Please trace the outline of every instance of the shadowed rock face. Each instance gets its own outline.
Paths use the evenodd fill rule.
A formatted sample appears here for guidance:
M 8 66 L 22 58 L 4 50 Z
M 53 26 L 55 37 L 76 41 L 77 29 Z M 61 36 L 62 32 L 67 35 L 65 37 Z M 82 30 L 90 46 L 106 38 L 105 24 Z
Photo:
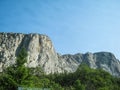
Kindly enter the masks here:
M 114 55 L 112 53 L 108 52 L 100 52 L 96 53 L 92 53 L 94 54 L 90 53 L 82 54 L 68 55 L 64 55 L 62 56 L 64 60 L 68 61 L 66 62 L 71 62 L 70 64 L 72 65 L 69 65 L 74 67 L 73 71 L 77 69 L 75 68 L 77 68 L 79 64 L 84 63 L 85 63 L 89 66 L 94 69 L 100 68 L 106 71 L 115 76 L 120 76 L 120 61 L 116 59 Z
M 26 64 L 26 66 L 31 67 L 41 66 L 46 73 L 47 74 L 51 73 L 58 72 L 60 73 L 65 71 L 70 72 L 74 72 L 81 63 L 83 62 L 87 64 L 92 68 L 96 69 L 97 68 L 101 68 L 109 72 L 113 75 L 116 76 L 120 76 L 120 61 L 116 59 L 114 55 L 112 53 L 106 52 L 102 52 L 91 54 L 93 53 L 80 54 L 80 53 L 73 55 L 68 54 L 64 55 L 60 55 L 57 53 L 56 52 L 53 46 L 51 41 L 48 36 L 37 34 L 29 34 L 11 33 L 0 33 L 0 71 L 2 71 L 4 67 L 5 68 L 11 64 L 14 64 L 15 62 L 16 57 L 22 47 L 24 47 L 27 49 L 28 55 L 28 60 Z

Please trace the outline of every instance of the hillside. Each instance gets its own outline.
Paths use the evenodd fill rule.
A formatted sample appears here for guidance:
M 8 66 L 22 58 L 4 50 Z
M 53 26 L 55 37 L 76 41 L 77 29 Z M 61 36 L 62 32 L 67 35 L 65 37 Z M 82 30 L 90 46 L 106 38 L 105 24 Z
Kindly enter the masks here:
M 12 33 L 0 33 L 0 70 L 2 73 L 3 69 L 4 69 L 10 65 L 14 64 L 15 62 L 16 57 L 23 46 L 24 47 L 25 47 L 27 51 L 28 54 L 26 66 L 29 67 L 34 67 L 41 66 L 46 74 L 58 72 L 58 73 L 67 72 L 75 72 L 80 64 L 82 63 L 86 63 L 89 66 L 94 69 L 100 68 L 110 73 L 111 75 L 116 76 L 120 76 L 120 61 L 117 59 L 115 57 L 112 53 L 108 52 L 102 52 L 92 53 L 80 54 L 80 53 L 73 55 L 68 54 L 64 55 L 61 55 L 56 52 L 53 45 L 52 46 L 52 42 L 48 36 L 39 34 L 30 34 Z

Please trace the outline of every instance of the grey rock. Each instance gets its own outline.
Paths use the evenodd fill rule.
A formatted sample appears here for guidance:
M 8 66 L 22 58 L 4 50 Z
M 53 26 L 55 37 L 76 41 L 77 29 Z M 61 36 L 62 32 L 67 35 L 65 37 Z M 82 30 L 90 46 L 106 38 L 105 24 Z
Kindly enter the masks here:
M 57 58 L 57 53 L 56 53 L 51 41 L 48 36 L 37 34 L 26 34 L 10 33 L 0 33 L 0 39 L 1 37 L 0 42 L 1 42 L 0 49 L 0 71 L 2 71 L 4 67 L 5 68 L 11 64 L 14 64 L 15 62 L 16 57 L 18 54 L 21 48 L 24 47 L 27 49 L 28 55 L 28 60 L 26 64 L 26 66 L 30 67 L 34 67 L 39 66 L 43 67 L 44 71 L 48 74 L 49 73 L 53 73 L 58 71 L 62 72 L 60 66 L 59 68 L 58 56 Z
M 85 54 L 77 53 L 79 54 L 71 55 L 72 54 L 61 55 L 58 53 L 56 53 L 56 52 L 49 37 L 45 35 L 37 34 L 31 34 L 13 33 L 0 33 L 0 72 L 4 71 L 2 70 L 4 69 L 10 65 L 14 64 L 17 56 L 19 52 L 22 47 L 25 47 L 28 53 L 28 60 L 26 64 L 27 67 L 34 67 L 41 66 L 46 74 L 58 72 L 58 73 L 67 72 L 75 72 L 78 67 L 81 63 L 85 63 L 89 65 L 92 69 L 101 68 L 106 71 L 107 71 L 113 75 L 116 76 L 120 76 L 120 61 L 116 59 L 114 55 L 112 53 L 106 52 L 91 53 L 89 52 Z
M 102 69 L 110 73 L 111 75 L 116 76 L 120 76 L 120 61 L 117 59 L 115 57 L 112 53 L 108 52 L 100 52 L 96 53 L 92 53 L 94 54 L 90 53 L 82 54 L 68 55 L 64 55 L 62 56 L 64 60 L 65 60 L 70 63 L 71 69 L 72 67 L 74 72 L 81 63 L 85 63 L 90 67 L 94 69 Z M 72 64 L 69 62 L 72 61 Z

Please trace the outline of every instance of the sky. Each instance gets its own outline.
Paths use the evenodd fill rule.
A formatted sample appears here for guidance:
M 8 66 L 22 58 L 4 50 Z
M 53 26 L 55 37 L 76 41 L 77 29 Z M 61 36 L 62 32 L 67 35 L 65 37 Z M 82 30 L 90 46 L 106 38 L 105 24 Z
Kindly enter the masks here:
M 71 54 L 80 53 L 93 52 L 91 53 L 104 51 L 109 52 L 113 52 L 116 57 L 116 58 L 120 59 L 120 0 L 0 0 L 0 32 L 5 32 L 24 33 L 28 34 L 31 33 L 35 33 L 44 34 L 50 37 L 57 52 L 58 52 L 62 54 Z

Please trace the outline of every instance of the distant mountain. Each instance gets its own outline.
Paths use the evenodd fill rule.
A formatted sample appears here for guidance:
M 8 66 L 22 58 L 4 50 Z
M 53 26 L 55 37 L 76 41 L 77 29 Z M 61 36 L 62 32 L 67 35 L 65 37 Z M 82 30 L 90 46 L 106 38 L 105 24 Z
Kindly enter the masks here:
M 0 33 L 0 71 L 2 72 L 4 68 L 15 63 L 15 60 L 18 53 L 22 47 L 25 47 L 27 49 L 28 55 L 28 60 L 26 64 L 26 66 L 31 67 L 41 66 L 45 72 L 47 74 L 57 72 L 59 73 L 67 71 L 68 72 L 72 72 L 76 71 L 76 70 L 81 63 L 85 63 L 91 67 L 92 68 L 97 69 L 95 68 L 100 68 L 110 73 L 115 76 L 120 76 L 120 61 L 117 59 L 115 57 L 112 53 L 108 52 L 89 53 L 83 54 L 77 53 L 79 54 L 72 55 L 68 54 L 64 55 L 61 55 L 57 53 L 56 52 L 49 37 L 45 35 L 37 34 L 30 34 L 12 33 Z
M 90 53 L 82 54 L 68 55 L 70 54 L 66 55 L 64 55 L 61 57 L 69 63 L 69 65 L 67 65 L 73 69 L 73 71 L 77 69 L 75 68 L 77 68 L 79 64 L 84 63 L 85 63 L 89 66 L 94 69 L 96 69 L 100 68 L 108 72 L 114 76 L 120 76 L 120 61 L 116 59 L 114 55 L 112 53 L 108 52 L 100 52 L 96 53 L 92 53 L 94 54 Z

